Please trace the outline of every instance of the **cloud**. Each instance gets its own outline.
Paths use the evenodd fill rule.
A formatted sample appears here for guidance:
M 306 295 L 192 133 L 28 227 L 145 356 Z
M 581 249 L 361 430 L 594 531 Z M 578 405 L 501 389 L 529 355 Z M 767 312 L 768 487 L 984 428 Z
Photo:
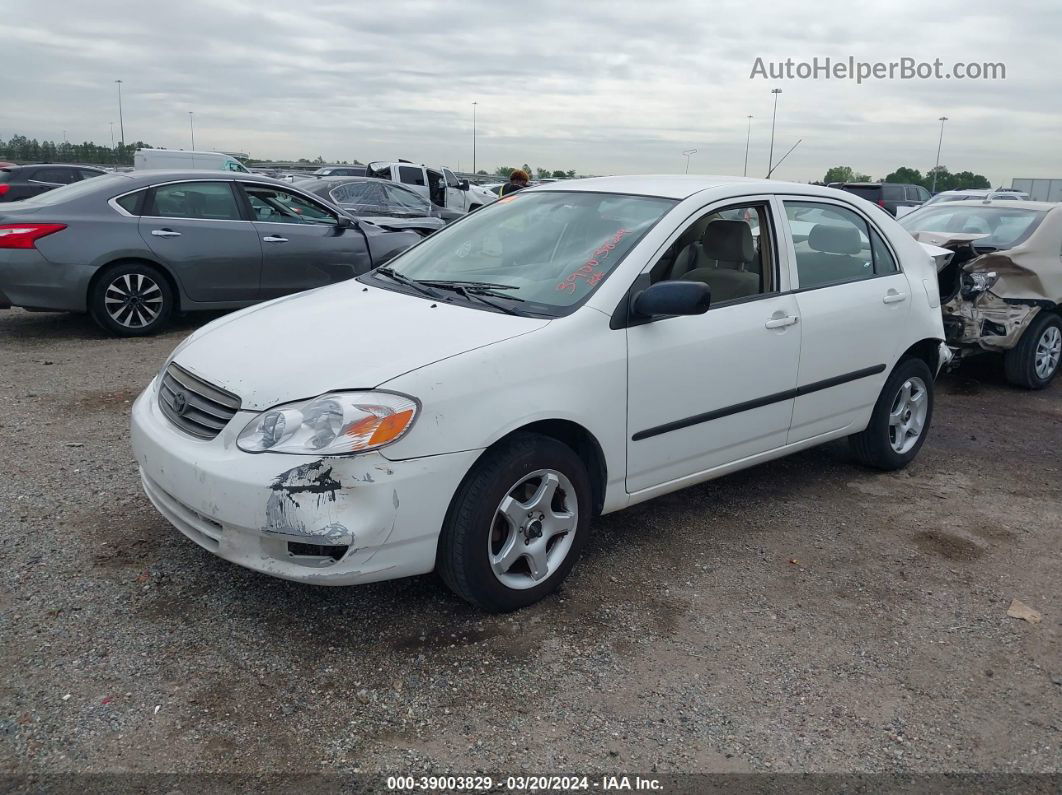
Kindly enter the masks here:
M 0 71 L 7 76 L 0 136 L 109 140 L 109 122 L 118 120 L 115 79 L 122 79 L 126 139 L 177 147 L 188 146 L 188 111 L 194 111 L 198 146 L 279 158 L 373 159 L 399 157 L 469 169 L 472 164 L 472 101 L 477 104 L 477 167 L 522 163 L 592 173 L 673 172 L 683 169 L 682 149 L 698 148 L 690 169 L 711 173 L 741 173 L 748 114 L 753 115 L 749 173 L 766 173 L 773 88 L 780 87 L 775 156 L 802 140 L 777 175 L 807 181 L 842 163 L 879 177 L 901 164 L 927 169 L 935 159 L 940 115 L 947 115 L 942 163 L 987 174 L 997 184 L 1016 176 L 1062 176 L 1062 155 L 1057 145 L 1059 52 L 1053 38 L 1062 25 L 1062 9 L 1034 2 L 896 0 L 892 3 L 749 4 L 743 1 L 574 3 L 569 0 L 530 0 L 521 4 L 476 0 L 448 4 L 411 0 L 374 4 L 327 0 L 186 0 L 178 4 L 43 0 L 30 20 L 6 28 Z M 902 80 L 867 82 L 749 79 L 754 60 L 826 58 L 878 61 L 901 59 L 1005 62 L 1005 81 Z

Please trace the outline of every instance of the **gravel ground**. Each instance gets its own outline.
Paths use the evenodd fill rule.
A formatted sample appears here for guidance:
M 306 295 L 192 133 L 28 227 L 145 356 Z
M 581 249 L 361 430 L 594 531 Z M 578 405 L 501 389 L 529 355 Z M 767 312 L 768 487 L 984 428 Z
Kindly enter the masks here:
M 1061 771 L 1062 767 L 1062 455 L 1062 380 L 1039 394 L 1010 389 L 991 360 L 941 379 L 933 431 L 919 459 L 905 472 L 881 475 L 851 465 L 844 444 L 830 445 L 668 496 L 595 522 L 585 556 L 558 596 L 514 616 L 484 616 L 446 592 L 433 576 L 347 589 L 326 589 L 273 580 L 214 558 L 167 525 L 142 495 L 127 438 L 129 405 L 172 349 L 202 318 L 182 321 L 172 333 L 146 340 L 107 339 L 85 317 L 0 311 L 0 531 L 5 563 L 0 572 L 0 772 L 87 771 L 401 772 L 776 771 Z M 1036 624 L 1006 616 L 1014 597 L 1043 613 Z

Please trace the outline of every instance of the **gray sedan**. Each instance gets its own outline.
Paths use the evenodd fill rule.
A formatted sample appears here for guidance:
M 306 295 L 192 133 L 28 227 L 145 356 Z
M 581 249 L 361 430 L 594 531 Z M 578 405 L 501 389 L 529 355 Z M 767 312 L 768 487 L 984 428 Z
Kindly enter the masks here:
M 383 263 L 421 239 L 415 232 L 391 232 L 358 222 L 333 205 L 285 183 L 255 175 L 205 171 L 144 171 L 103 176 L 57 189 L 23 201 L 0 206 L 0 308 L 18 306 L 30 309 L 89 312 L 102 327 L 120 335 L 146 335 L 160 330 L 174 311 L 230 309 L 351 278 Z

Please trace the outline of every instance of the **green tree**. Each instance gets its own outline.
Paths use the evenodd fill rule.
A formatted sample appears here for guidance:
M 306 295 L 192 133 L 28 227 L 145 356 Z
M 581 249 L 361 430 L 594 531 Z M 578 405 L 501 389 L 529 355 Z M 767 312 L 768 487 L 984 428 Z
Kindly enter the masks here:
M 495 171 L 493 175 L 506 178 L 515 170 L 513 167 L 505 166 L 499 166 Z
M 566 177 L 567 173 L 562 170 L 554 170 L 551 175 L 554 179 L 562 179 Z
M 823 182 L 827 184 L 835 182 L 854 182 L 854 170 L 849 166 L 834 166 L 829 169 L 823 178 Z
M 899 167 L 885 177 L 883 181 L 887 183 L 894 183 L 923 185 L 925 179 L 919 170 L 908 167 Z
M 548 169 L 540 167 L 536 169 L 536 175 L 538 179 L 544 179 L 550 177 L 550 172 Z
M 576 172 L 574 169 L 566 172 L 566 176 L 569 178 L 575 178 L 576 176 Z
M 488 172 L 485 170 L 481 169 L 476 172 L 477 177 L 478 176 L 489 176 Z

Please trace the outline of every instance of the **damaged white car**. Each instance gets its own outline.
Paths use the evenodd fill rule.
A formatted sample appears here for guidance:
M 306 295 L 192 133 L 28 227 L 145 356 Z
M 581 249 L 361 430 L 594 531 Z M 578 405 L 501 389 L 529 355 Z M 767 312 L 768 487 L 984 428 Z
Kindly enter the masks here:
M 933 204 L 905 216 L 900 222 L 918 240 L 953 252 L 938 259 L 943 319 L 948 342 L 961 357 L 986 351 L 1003 354 L 1006 377 L 1013 384 L 1034 390 L 1046 387 L 1057 374 L 1062 353 L 1062 204 L 1008 200 Z
M 593 517 L 834 439 L 848 437 L 857 460 L 882 469 L 902 468 L 916 456 L 931 426 L 935 375 L 947 359 L 934 266 L 923 249 L 884 211 L 850 194 L 815 186 L 711 177 L 618 177 L 556 183 L 511 195 L 439 231 L 383 267 L 356 279 L 237 312 L 201 328 L 178 347 L 132 408 L 132 438 L 146 493 L 161 513 L 186 536 L 224 559 L 281 578 L 327 585 L 349 585 L 438 571 L 454 592 L 487 610 L 504 611 L 530 604 L 556 589 L 573 567 Z

